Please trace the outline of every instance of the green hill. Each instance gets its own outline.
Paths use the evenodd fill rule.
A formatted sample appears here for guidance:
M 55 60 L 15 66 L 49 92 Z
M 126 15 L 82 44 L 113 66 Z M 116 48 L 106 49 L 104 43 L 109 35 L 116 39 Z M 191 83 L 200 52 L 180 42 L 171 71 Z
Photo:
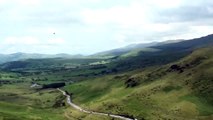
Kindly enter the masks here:
M 109 75 L 73 84 L 64 88 L 73 94 L 74 102 L 79 104 L 86 108 L 89 108 L 96 111 L 101 111 L 118 114 L 132 116 L 139 119 L 179 119 L 183 120 L 196 119 L 204 119 L 208 120 L 212 118 L 213 112 L 213 93 L 210 91 L 213 91 L 213 73 L 213 53 L 212 55 L 213 47 L 196 50 L 188 56 L 176 62 L 161 66 L 150 67 L 143 69 L 133 71 L 115 75 Z

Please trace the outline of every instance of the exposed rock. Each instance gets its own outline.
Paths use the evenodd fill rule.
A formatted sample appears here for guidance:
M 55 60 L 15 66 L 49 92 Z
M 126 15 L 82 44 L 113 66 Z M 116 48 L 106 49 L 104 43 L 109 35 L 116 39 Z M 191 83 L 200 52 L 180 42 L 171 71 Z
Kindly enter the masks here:
M 166 71 L 171 72 L 175 72 L 176 71 L 180 73 L 184 72 L 184 67 L 182 67 L 176 64 L 172 65 L 171 65 L 169 69 Z
M 138 81 L 133 78 L 130 78 L 126 81 L 125 82 L 126 88 L 130 87 L 134 87 L 138 85 L 139 85 Z

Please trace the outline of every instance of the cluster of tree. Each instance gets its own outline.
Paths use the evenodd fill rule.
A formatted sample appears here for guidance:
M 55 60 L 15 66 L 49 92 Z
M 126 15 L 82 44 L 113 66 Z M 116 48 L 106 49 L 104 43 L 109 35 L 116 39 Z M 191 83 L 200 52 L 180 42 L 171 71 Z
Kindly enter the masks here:
M 65 83 L 63 82 L 59 82 L 61 83 L 54 83 L 42 85 L 44 86 L 42 87 L 43 89 L 52 88 L 58 88 L 66 86 L 65 85 Z

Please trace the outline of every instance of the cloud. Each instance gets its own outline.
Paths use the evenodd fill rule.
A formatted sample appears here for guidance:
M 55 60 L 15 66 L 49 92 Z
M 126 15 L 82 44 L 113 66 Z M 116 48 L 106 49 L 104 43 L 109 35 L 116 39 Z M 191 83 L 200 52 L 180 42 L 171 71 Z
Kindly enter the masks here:
M 31 6 L 40 5 L 41 1 L 39 0 L 17 0 L 17 4 L 18 3 L 22 5 Z
M 140 5 L 140 4 L 133 2 L 132 4 L 126 7 L 127 6 L 116 6 L 106 9 L 95 9 L 97 10 L 89 9 L 84 9 L 81 14 L 83 17 L 83 21 L 87 24 L 96 24 L 100 25 L 107 24 L 118 24 L 124 26 L 134 26 L 139 24 L 143 24 L 146 20 L 147 11 L 141 6 Z
M 2 4 L 6 2 L 6 0 L 0 0 L 0 4 Z
M 26 37 L 9 37 L 5 38 L 5 39 L 2 43 L 2 44 L 7 45 L 16 45 L 20 44 L 29 45 L 36 45 L 40 43 L 39 40 L 33 37 L 29 36 L 24 36 Z
M 124 44 L 126 41 L 126 36 L 122 34 L 117 34 L 118 35 L 115 35 L 114 39 L 116 39 L 114 40 L 120 44 Z
M 159 19 L 155 19 L 154 21 L 166 23 L 181 22 L 193 22 L 198 21 L 202 22 L 202 20 L 213 19 L 213 15 L 212 17 L 213 12 L 212 12 L 211 8 L 213 8 L 213 4 L 207 4 L 209 5 L 197 6 L 184 6 L 174 9 L 167 11 L 159 11 L 158 16 L 157 14 L 158 18 Z
M 60 47 L 58 46 L 66 46 L 66 41 L 64 39 L 60 38 L 56 38 L 45 40 L 43 40 L 43 41 L 35 37 L 29 36 L 25 36 L 21 37 L 8 37 L 3 40 L 0 44 L 0 45 L 1 50 L 3 50 L 7 53 L 14 53 L 18 50 L 22 52 L 38 52 L 38 50 L 42 51 L 47 50 L 51 50 L 51 49 L 60 51 Z
M 38 5 L 42 2 L 39 0 L 0 0 L 0 3 L 3 4 L 10 4 L 15 3 L 17 5 L 32 6 Z
M 63 39 L 61 38 L 53 38 L 55 39 L 51 39 L 47 40 L 47 43 L 45 44 L 50 45 L 63 45 L 67 42 Z
M 197 37 L 209 34 L 211 34 L 213 30 L 213 0 L 196 0 L 192 1 L 184 0 L 176 0 L 174 1 L 168 0 L 106 0 L 54 0 L 50 1 L 46 0 L 0 0 L 0 16 L 4 16 L 0 20 L 0 47 L 0 51 L 4 52 L 13 51 L 35 51 L 51 53 L 65 52 L 78 53 L 90 53 L 123 46 L 133 43 L 160 41 L 171 39 L 185 39 Z
M 100 9 L 86 9 L 82 12 L 83 20 L 86 24 L 93 25 L 104 26 L 108 27 L 113 24 L 118 29 L 114 30 L 115 27 L 108 29 L 114 32 L 113 39 L 119 43 L 126 43 L 126 44 L 142 42 L 161 41 L 171 39 L 189 39 L 194 37 L 198 37 L 204 35 L 211 34 L 211 29 L 208 25 L 213 24 L 212 19 L 213 18 L 212 14 L 213 10 L 212 2 L 208 0 L 204 2 L 199 0 L 192 3 L 185 0 L 175 0 L 177 1 L 164 0 L 160 1 L 156 0 L 143 1 L 135 0 L 130 3 L 129 5 L 125 6 L 121 6 L 119 5 L 108 8 Z M 203 32 L 198 29 L 201 28 Z
M 5 40 L 1 42 L 1 44 L 6 45 L 31 45 L 35 46 L 46 45 L 61 45 L 66 43 L 66 41 L 62 38 L 54 38 L 46 40 L 42 40 L 44 41 L 38 39 L 38 38 L 30 36 L 25 36 L 23 37 L 9 37 L 5 38 Z
M 154 8 L 159 8 L 164 9 L 175 8 L 181 6 L 183 2 L 183 0 L 172 0 L 174 1 L 170 0 L 149 0 L 147 1 L 143 1 L 143 3 Z

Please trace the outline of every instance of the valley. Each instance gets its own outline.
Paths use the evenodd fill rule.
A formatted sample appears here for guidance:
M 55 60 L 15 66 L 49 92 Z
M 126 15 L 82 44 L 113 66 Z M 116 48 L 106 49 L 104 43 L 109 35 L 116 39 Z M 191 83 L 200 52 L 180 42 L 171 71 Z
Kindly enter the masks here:
M 209 35 L 202 37 L 173 43 L 164 43 L 140 45 L 134 45 L 130 47 L 103 52 L 88 56 L 73 58 L 66 57 L 44 58 L 40 57 L 36 58 L 17 59 L 13 61 L 6 61 L 0 65 L 0 120 L 92 120 L 120 120 L 119 116 L 122 117 L 140 120 L 209 120 L 213 119 L 213 53 L 213 35 Z M 64 93 L 70 96 L 73 103 L 83 109 L 76 109 L 70 105 L 68 98 Z M 38 84 L 34 87 L 29 87 L 33 84 Z M 105 115 L 100 115 L 94 113 L 103 113 Z M 59 86 L 62 91 L 57 90 Z M 116 114 L 118 117 L 111 117 Z M 89 111 L 94 112 L 92 115 Z

